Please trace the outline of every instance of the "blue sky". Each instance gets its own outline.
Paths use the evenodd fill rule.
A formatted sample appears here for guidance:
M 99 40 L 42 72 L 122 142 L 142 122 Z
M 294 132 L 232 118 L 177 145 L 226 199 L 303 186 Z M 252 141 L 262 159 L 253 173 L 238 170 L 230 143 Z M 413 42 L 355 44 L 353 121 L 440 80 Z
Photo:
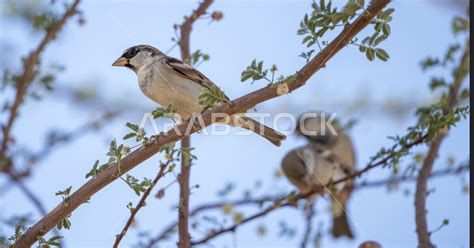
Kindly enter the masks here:
M 44 57 L 47 62 L 64 64 L 66 69 L 58 79 L 58 87 L 80 87 L 84 85 L 95 88 L 105 100 L 103 106 L 112 107 L 117 101 L 140 106 L 140 111 L 123 109 L 126 114 L 112 123 L 98 133 L 92 133 L 60 148 L 38 167 L 28 184 L 43 201 L 48 209 L 52 209 L 60 200 L 53 193 L 72 185 L 74 190 L 85 182 L 84 176 L 96 159 L 106 160 L 105 152 L 111 139 L 122 137 L 126 131 L 125 122 L 139 123 L 144 112 L 155 108 L 156 104 L 142 95 L 136 82 L 136 76 L 130 71 L 110 65 L 128 47 L 138 44 L 149 44 L 166 51 L 172 46 L 173 24 L 178 23 L 196 6 L 196 1 L 84 1 L 81 7 L 87 24 L 81 27 L 71 22 L 56 42 L 49 47 Z M 358 166 L 362 167 L 382 146 L 391 144 L 386 136 L 403 133 L 406 127 L 414 123 L 413 115 L 387 117 L 382 114 L 384 98 L 419 103 L 428 102 L 433 97 L 427 85 L 431 75 L 420 72 L 419 61 L 429 55 L 442 55 L 448 45 L 454 41 L 450 28 L 450 18 L 464 11 L 441 2 L 419 1 L 398 1 L 391 6 L 395 8 L 391 37 L 382 46 L 392 55 L 388 62 L 370 62 L 354 47 L 347 47 L 339 53 L 301 89 L 283 97 L 274 99 L 257 106 L 258 111 L 275 113 L 288 112 L 297 114 L 314 109 L 338 113 L 343 119 L 356 118 L 360 121 L 350 132 L 356 146 Z M 233 99 L 265 85 L 257 83 L 252 85 L 240 83 L 240 72 L 255 58 L 265 61 L 266 65 L 277 64 L 280 73 L 287 75 L 299 69 L 306 62 L 297 56 L 305 49 L 296 33 L 301 17 L 309 11 L 310 1 L 217 1 L 209 9 L 222 11 L 225 17 L 219 22 L 209 23 L 208 19 L 197 22 L 191 36 L 191 50 L 200 49 L 211 55 L 211 60 L 202 64 L 199 69 L 222 88 Z M 191 206 L 219 199 L 215 193 L 228 182 L 236 182 L 237 190 L 228 199 L 240 198 L 242 189 L 252 188 L 256 181 L 263 180 L 263 186 L 255 194 L 269 194 L 293 190 L 292 186 L 284 180 L 275 181 L 273 175 L 285 153 L 305 142 L 292 136 L 278 149 L 257 136 L 224 136 L 208 137 L 197 134 L 191 139 L 198 159 L 192 171 L 191 185 L 200 184 L 199 189 L 192 189 Z M 356 235 L 355 241 L 331 239 L 326 233 L 323 240 L 323 247 L 341 247 L 354 246 L 367 239 L 377 240 L 386 247 L 416 246 L 413 200 L 414 183 L 403 184 L 400 191 L 389 193 L 383 188 L 362 190 L 355 193 L 350 202 L 348 209 L 351 214 Z M 71 217 L 72 229 L 62 232 L 69 247 L 109 247 L 127 219 L 130 211 L 125 207 L 129 201 L 137 202 L 138 198 L 123 182 L 117 180 L 93 197 L 89 203 L 81 206 Z M 458 177 L 448 177 L 430 181 L 429 187 L 437 189 L 428 199 L 428 217 L 430 229 L 434 229 L 447 217 L 451 223 L 431 237 L 441 247 L 467 247 L 469 238 L 469 196 L 461 193 L 461 183 Z M 22 110 L 22 114 L 14 130 L 18 143 L 30 145 L 34 150 L 41 147 L 45 132 L 53 126 L 69 130 L 100 114 L 100 109 L 86 108 L 53 95 L 39 102 L 29 101 Z M 302 213 L 294 209 L 283 209 L 251 224 L 239 228 L 234 238 L 230 233 L 211 243 L 219 247 L 237 245 L 241 247 L 292 247 L 298 244 L 304 225 Z M 166 197 L 161 200 L 149 200 L 149 205 L 138 214 L 138 228 L 155 234 L 178 215 L 171 207 L 176 205 L 178 188 L 175 183 L 166 192 Z M 466 119 L 453 129 L 443 145 L 435 169 L 444 168 L 447 155 L 452 155 L 462 161 L 468 158 L 469 144 L 469 123 Z M 20 24 L 5 22 L 2 27 L 1 38 L 16 43 L 15 54 L 24 54 L 36 44 L 37 39 Z M 0 205 L 1 216 L 34 212 L 18 189 L 14 188 L 4 195 Z M 155 156 L 130 172 L 137 177 L 153 177 L 158 167 L 159 156 Z M 279 220 L 284 220 L 298 229 L 294 239 L 277 237 Z M 328 205 L 323 199 L 318 204 L 315 225 L 325 220 L 324 231 L 328 229 Z M 255 234 L 256 226 L 263 223 L 272 228 L 263 239 Z M 348 106 L 361 99 L 369 102 L 368 109 L 353 111 Z M 389 174 L 389 170 L 375 169 L 364 178 L 375 179 Z M 136 243 L 136 232 L 131 230 L 123 242 L 125 247 Z M 175 179 L 170 175 L 157 187 L 163 187 Z M 174 48 L 169 55 L 179 57 L 179 50 Z M 19 61 L 14 61 L 7 67 L 15 67 Z M 412 194 L 405 196 L 404 190 L 409 190 Z M 195 233 L 198 239 L 203 233 Z M 245 211 L 249 215 L 255 210 Z

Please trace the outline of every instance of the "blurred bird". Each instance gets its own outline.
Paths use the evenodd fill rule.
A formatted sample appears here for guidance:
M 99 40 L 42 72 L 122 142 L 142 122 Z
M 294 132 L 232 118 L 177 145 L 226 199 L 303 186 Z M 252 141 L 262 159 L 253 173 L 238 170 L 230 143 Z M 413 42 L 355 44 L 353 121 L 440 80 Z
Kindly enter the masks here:
M 382 248 L 382 247 L 379 242 L 373 241 L 366 241 L 362 243 L 359 246 L 359 248 Z
M 171 105 L 181 117 L 182 119 L 187 120 L 195 113 L 201 113 L 204 108 L 199 102 L 199 97 L 204 88 L 210 89 L 217 86 L 205 76 L 193 67 L 175 58 L 170 57 L 166 55 L 159 50 L 149 45 L 139 45 L 128 48 L 113 64 L 113 66 L 123 66 L 131 69 L 137 74 L 139 86 L 143 93 L 149 98 L 162 106 L 166 106 Z M 265 138 L 278 147 L 286 137 L 282 134 L 260 123 L 241 114 L 231 115 L 231 118 L 224 123 L 249 130 Z
M 322 119 L 320 115 L 305 118 L 304 114 L 301 118 L 296 132 L 308 139 L 309 143 L 308 145 L 290 151 L 284 158 L 281 165 L 284 173 L 292 184 L 296 186 L 303 194 L 309 192 L 318 186 L 322 186 L 341 179 L 355 172 L 355 156 L 353 146 L 351 140 L 338 125 L 330 126 Z M 352 180 L 347 180 L 343 182 L 335 185 L 335 193 L 331 195 L 332 204 L 333 222 L 332 233 L 334 237 L 346 236 L 353 239 L 353 234 L 350 228 L 345 210 L 344 210 L 352 189 Z M 307 198 L 312 201 L 315 197 L 316 193 Z M 335 133 L 331 133 L 331 127 Z

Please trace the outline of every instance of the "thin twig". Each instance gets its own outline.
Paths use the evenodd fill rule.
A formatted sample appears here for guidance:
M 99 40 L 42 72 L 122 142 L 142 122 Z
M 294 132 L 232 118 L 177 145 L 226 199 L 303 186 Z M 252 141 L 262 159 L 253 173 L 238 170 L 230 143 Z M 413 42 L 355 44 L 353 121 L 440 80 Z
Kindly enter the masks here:
M 229 227 L 220 229 L 216 231 L 213 231 L 201 239 L 190 243 L 193 245 L 203 244 L 212 239 L 222 234 L 235 231 L 237 227 L 241 225 L 263 216 L 277 209 L 293 205 L 298 201 L 302 199 L 306 199 L 310 196 L 314 194 L 319 194 L 323 193 L 325 188 L 331 188 L 336 185 L 345 181 L 353 179 L 375 168 L 386 164 L 390 159 L 394 157 L 396 153 L 391 153 L 384 158 L 380 159 L 376 162 L 369 163 L 366 167 L 352 174 L 323 186 L 316 187 L 312 190 L 303 194 L 291 195 L 276 200 L 273 204 L 262 211 L 242 220 L 242 221 L 233 225 Z M 408 149 L 423 142 L 427 137 L 427 135 L 423 135 L 423 136 L 416 140 L 411 143 L 405 144 L 401 149 Z
M 402 175 L 404 176 L 390 177 L 385 179 L 374 181 L 362 182 L 354 185 L 354 190 L 357 190 L 382 186 L 388 185 L 387 186 L 404 182 L 416 181 L 418 177 L 415 175 Z M 429 177 L 430 179 L 447 175 L 454 175 L 463 173 L 470 170 L 470 164 L 464 164 L 466 165 L 461 165 L 453 168 L 449 168 L 436 171 L 431 173 Z
M 201 212 L 208 210 L 220 208 L 226 205 L 239 206 L 244 205 L 255 204 L 259 205 L 262 203 L 271 201 L 272 202 L 285 196 L 283 195 L 279 195 L 275 196 L 264 196 L 257 198 L 250 198 L 242 199 L 231 201 L 220 201 L 218 202 L 205 204 L 197 207 L 190 211 L 189 216 L 194 216 Z M 149 241 L 146 247 L 153 247 L 157 243 L 165 239 L 170 234 L 174 231 L 178 224 L 179 223 L 175 222 L 166 227 L 161 233 L 154 238 Z
M 305 215 L 305 219 L 306 225 L 302 240 L 300 246 L 302 248 L 306 248 L 308 244 L 309 240 L 312 230 L 312 221 L 315 214 L 314 208 L 313 206 L 313 202 L 309 202 L 305 207 L 305 212 L 304 210 Z
M 77 8 L 81 0 L 75 0 L 68 8 L 60 20 L 53 24 L 39 44 L 29 55 L 23 62 L 23 71 L 16 83 L 16 92 L 14 101 L 10 110 L 10 114 L 5 125 L 2 126 L 3 134 L 3 138 L 1 148 L 1 157 L 6 158 L 8 145 L 10 141 L 10 133 L 19 111 L 20 106 L 22 103 L 28 87 L 35 78 L 36 77 L 35 68 L 38 63 L 40 56 L 50 42 L 53 41 L 57 34 L 63 27 L 69 18 L 77 13 Z
M 117 164 L 113 164 L 88 181 L 72 194 L 69 199 L 67 205 L 61 203 L 53 209 L 43 218 L 27 230 L 18 240 L 15 244 L 20 247 L 26 247 L 30 246 L 36 242 L 38 236 L 42 236 L 54 227 L 60 221 L 69 215 L 82 204 L 87 201 L 96 193 L 109 184 L 117 179 Z M 382 10 L 391 0 L 373 0 L 366 11 L 368 13 L 361 16 L 353 23 L 349 25 L 331 42 L 319 53 L 298 71 L 293 79 L 287 83 L 290 91 L 292 91 L 303 86 L 310 77 L 325 65 L 326 62 L 345 46 L 345 44 L 370 23 L 374 16 Z M 212 124 L 213 119 L 212 113 L 225 113 L 230 115 L 243 112 L 258 104 L 273 98 L 281 96 L 275 87 L 267 86 L 232 101 L 232 105 L 223 104 L 215 107 L 202 114 L 202 125 L 189 131 L 189 135 L 198 131 Z M 121 175 L 127 172 L 160 151 L 161 147 L 168 143 L 175 142 L 184 138 L 183 134 L 188 129 L 189 121 L 186 121 L 165 133 L 155 138 L 149 145 L 140 147 L 121 159 L 120 164 Z
M 206 12 L 209 7 L 213 2 L 213 0 L 204 0 L 198 7 L 189 17 L 185 17 L 185 19 L 183 23 L 180 27 L 180 44 L 179 42 L 182 59 L 185 63 L 190 53 L 190 35 L 192 30 L 192 26 L 196 20 L 206 13 Z
M 238 227 L 242 225 L 252 221 L 252 220 L 257 219 L 266 215 L 274 210 L 279 209 L 285 207 L 291 206 L 292 205 L 288 202 L 287 202 L 283 204 L 273 204 L 269 207 L 260 212 L 259 212 L 241 220 L 241 221 L 232 225 L 228 227 L 213 231 L 208 234 L 202 239 L 196 241 L 192 241 L 191 244 L 193 246 L 202 244 L 206 243 L 210 240 L 222 234 L 229 232 L 235 232 Z
M 448 132 L 448 128 L 444 128 L 437 131 L 432 141 L 419 173 L 416 185 L 415 202 L 415 212 L 416 230 L 418 238 L 418 246 L 424 248 L 431 248 L 435 247 L 430 238 L 430 233 L 428 229 L 426 213 L 426 199 L 428 194 L 427 183 L 432 171 L 433 165 L 438 155 L 439 149 Z M 460 73 L 454 73 L 454 81 L 449 91 L 447 106 L 448 109 L 452 109 L 457 104 L 458 94 L 461 85 L 468 73 L 468 69 L 466 72 Z M 456 69 L 463 68 L 468 68 L 469 57 L 469 42 L 467 42 L 465 46 L 464 52 Z
M 274 202 L 289 196 L 288 194 L 281 194 L 277 195 L 264 196 L 256 198 L 242 199 L 227 201 L 221 201 L 214 203 L 208 203 L 195 208 L 190 212 L 190 216 L 194 216 L 201 212 L 221 208 L 226 205 L 236 206 L 249 205 L 260 205 L 265 202 Z M 404 176 L 390 177 L 385 179 L 365 182 L 355 184 L 353 190 L 359 190 L 383 186 L 398 183 L 416 181 L 417 177 L 413 176 L 403 175 Z M 456 167 L 439 170 L 434 172 L 430 175 L 430 179 L 433 178 L 449 175 L 457 175 L 469 171 L 470 167 L 467 163 Z M 158 242 L 162 241 L 170 235 L 174 231 L 177 226 L 177 222 L 174 222 L 166 227 L 162 232 L 154 238 L 150 239 L 146 247 L 154 247 Z
M 153 189 L 156 185 L 159 180 L 166 174 L 166 170 L 173 160 L 173 154 L 171 154 L 169 159 L 164 163 L 161 163 L 159 171 L 154 179 L 151 184 L 143 194 L 143 195 L 137 205 L 131 212 L 131 214 L 128 220 L 122 230 L 116 237 L 113 247 L 117 248 L 123 238 L 135 219 L 135 217 L 140 209 L 144 206 L 145 206 L 147 197 L 148 197 Z

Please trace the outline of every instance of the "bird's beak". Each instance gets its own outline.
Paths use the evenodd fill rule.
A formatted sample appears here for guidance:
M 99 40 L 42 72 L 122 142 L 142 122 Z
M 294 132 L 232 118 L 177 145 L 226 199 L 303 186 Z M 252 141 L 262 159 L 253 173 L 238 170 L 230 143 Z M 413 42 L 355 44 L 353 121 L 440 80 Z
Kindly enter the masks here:
M 125 57 L 121 57 L 117 59 L 112 65 L 113 66 L 124 66 L 128 64 L 128 59 L 124 58 Z

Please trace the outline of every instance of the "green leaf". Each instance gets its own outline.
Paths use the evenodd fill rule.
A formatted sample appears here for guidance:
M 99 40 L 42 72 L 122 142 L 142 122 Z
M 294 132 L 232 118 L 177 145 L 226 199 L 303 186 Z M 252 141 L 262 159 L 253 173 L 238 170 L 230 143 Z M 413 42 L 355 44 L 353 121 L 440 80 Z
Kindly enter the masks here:
M 366 51 L 366 56 L 369 61 L 373 61 L 374 59 L 375 52 L 373 48 L 368 48 Z
M 204 106 L 203 111 L 204 111 L 215 106 L 217 103 L 222 102 L 226 102 L 230 104 L 231 104 L 230 100 L 229 99 L 221 89 L 217 86 L 213 84 L 208 88 L 204 88 L 198 98 L 200 105 Z
M 135 133 L 130 133 L 126 134 L 123 138 L 124 140 L 137 136 L 137 134 Z
M 312 40 L 312 36 L 309 35 L 307 36 L 303 39 L 302 44 L 303 44 L 310 40 L 311 38 Z
M 374 46 L 377 46 L 378 45 L 388 37 L 384 35 L 382 35 L 380 36 L 379 37 L 375 39 L 374 44 Z
M 451 27 L 454 34 L 456 35 L 459 33 L 464 32 L 469 30 L 469 20 L 461 17 L 457 17 L 453 19 Z
M 127 122 L 126 125 L 128 127 L 134 131 L 137 132 L 139 128 L 139 127 L 138 125 Z
M 389 58 L 389 54 L 384 50 L 380 48 L 376 48 L 375 51 L 376 52 L 376 56 L 380 59 L 384 61 L 387 61 Z
M 174 117 L 174 113 L 176 113 L 177 109 L 172 106 L 172 104 L 170 104 L 165 107 L 166 108 L 160 107 L 159 107 L 152 111 L 152 114 L 153 118 L 157 119 L 158 118 L 170 118 Z
M 388 23 L 384 23 L 382 26 L 382 31 L 385 36 L 389 36 L 391 32 L 391 29 L 389 24 Z

